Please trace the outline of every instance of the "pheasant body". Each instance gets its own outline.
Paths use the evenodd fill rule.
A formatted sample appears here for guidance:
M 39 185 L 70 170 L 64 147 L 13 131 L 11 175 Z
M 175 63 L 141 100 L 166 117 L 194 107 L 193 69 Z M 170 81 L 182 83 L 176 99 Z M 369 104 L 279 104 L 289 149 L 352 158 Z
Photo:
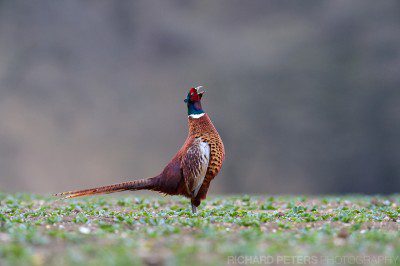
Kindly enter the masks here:
M 191 118 L 189 115 L 189 134 L 188 138 L 199 139 L 203 142 L 208 144 L 210 149 L 210 158 L 208 164 L 208 166 L 204 180 L 200 189 L 193 202 L 192 198 L 192 202 L 195 206 L 199 205 L 201 200 L 206 198 L 206 197 L 210 183 L 218 174 L 222 166 L 225 154 L 224 146 L 222 140 L 207 114 L 205 114 L 199 118 Z
M 154 177 L 121 183 L 113 185 L 89 189 L 60 193 L 55 195 L 70 198 L 89 195 L 104 194 L 128 190 L 142 190 L 144 189 L 156 191 L 168 195 L 181 195 L 191 199 L 192 211 L 195 212 L 201 201 L 206 198 L 210 183 L 218 174 L 221 169 L 224 160 L 225 154 L 224 146 L 222 140 L 208 115 L 202 109 L 200 101 L 204 92 L 199 92 L 199 87 L 190 89 L 186 100 L 188 107 L 188 135 L 184 144 L 160 174 Z

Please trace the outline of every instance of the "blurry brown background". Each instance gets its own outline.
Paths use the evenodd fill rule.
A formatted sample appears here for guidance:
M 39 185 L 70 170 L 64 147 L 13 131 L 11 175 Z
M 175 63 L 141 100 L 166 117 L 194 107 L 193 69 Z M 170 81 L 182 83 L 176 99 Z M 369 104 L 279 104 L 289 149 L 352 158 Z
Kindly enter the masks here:
M 400 1 L 232 1 L 110 1 L 106 0 L 86 1 L 0 1 L 0 190 L 46 193 L 118 182 L 157 174 L 180 147 L 187 134 L 185 98 L 188 87 L 201 84 L 207 91 L 202 106 L 211 116 L 225 141 L 227 156 L 223 170 L 213 184 L 212 193 L 343 193 L 347 192 L 390 193 L 400 190 Z

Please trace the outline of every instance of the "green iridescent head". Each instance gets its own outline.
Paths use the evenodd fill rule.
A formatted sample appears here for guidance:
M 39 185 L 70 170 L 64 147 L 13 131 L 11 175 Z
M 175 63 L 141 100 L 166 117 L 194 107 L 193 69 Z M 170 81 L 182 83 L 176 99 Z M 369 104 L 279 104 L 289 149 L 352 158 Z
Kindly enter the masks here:
M 187 97 L 184 101 L 186 104 L 187 102 L 188 111 L 188 115 L 197 115 L 204 114 L 204 112 L 201 105 L 201 100 L 204 93 L 204 91 L 201 91 L 202 87 L 203 86 L 197 86 L 199 87 L 191 88 L 189 91 Z

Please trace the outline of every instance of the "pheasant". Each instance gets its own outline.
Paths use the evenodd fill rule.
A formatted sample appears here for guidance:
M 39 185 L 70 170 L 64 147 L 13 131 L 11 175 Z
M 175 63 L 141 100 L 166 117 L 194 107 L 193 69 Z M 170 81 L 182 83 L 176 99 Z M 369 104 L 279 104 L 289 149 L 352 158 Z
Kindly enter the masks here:
M 112 193 L 123 191 L 150 190 L 162 193 L 166 195 L 180 195 L 191 199 L 192 212 L 195 213 L 202 200 L 206 198 L 210 183 L 218 174 L 222 166 L 225 155 L 224 146 L 221 138 L 209 117 L 203 110 L 201 103 L 204 91 L 200 91 L 202 86 L 190 89 L 184 102 L 187 104 L 189 129 L 187 138 L 182 147 L 165 167 L 159 175 L 150 178 L 142 179 L 106 186 L 88 189 L 58 193 L 54 196 L 60 196 L 64 198 L 72 198 L 91 195 Z

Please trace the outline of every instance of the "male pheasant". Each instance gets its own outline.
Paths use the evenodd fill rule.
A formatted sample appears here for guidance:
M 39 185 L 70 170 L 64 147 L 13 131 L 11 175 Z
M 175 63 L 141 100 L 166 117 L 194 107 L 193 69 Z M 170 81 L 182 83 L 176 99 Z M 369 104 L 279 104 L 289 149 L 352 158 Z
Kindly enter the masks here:
M 212 123 L 209 117 L 202 109 L 201 101 L 204 91 L 200 91 L 201 86 L 195 88 L 191 88 L 185 100 L 188 110 L 188 122 L 189 130 L 187 138 L 184 144 L 160 174 L 154 177 L 126 182 L 112 185 L 82 190 L 72 191 L 55 194 L 55 196 L 62 196 L 65 198 L 71 198 L 90 195 L 111 193 L 129 190 L 153 190 L 168 195 L 181 195 L 191 199 L 192 212 L 195 213 L 202 200 L 206 198 L 210 183 L 218 174 L 223 164 L 225 153 L 223 143 L 216 129 Z

